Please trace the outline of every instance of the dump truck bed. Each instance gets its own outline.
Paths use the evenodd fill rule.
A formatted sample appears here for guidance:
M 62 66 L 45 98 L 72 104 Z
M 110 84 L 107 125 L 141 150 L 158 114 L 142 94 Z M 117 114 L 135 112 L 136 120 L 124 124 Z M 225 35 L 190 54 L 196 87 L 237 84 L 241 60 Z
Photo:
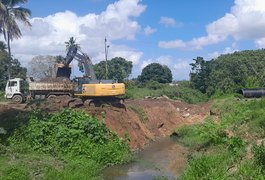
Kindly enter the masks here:
M 29 85 L 29 90 L 32 91 L 73 91 L 74 89 L 74 85 L 71 83 L 70 83 L 60 82 L 62 83 L 56 82 L 57 83 L 53 82 L 30 82 Z

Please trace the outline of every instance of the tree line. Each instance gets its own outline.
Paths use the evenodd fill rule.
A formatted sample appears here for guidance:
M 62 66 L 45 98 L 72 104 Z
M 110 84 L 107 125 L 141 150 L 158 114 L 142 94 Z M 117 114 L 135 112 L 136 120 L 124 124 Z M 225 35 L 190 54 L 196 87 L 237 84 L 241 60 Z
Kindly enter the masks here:
M 207 61 L 202 57 L 198 57 L 195 59 L 193 59 L 193 63 L 191 63 L 192 72 L 190 74 L 190 82 L 192 87 L 199 90 L 204 93 L 210 96 L 215 95 L 230 93 L 235 93 L 239 91 L 243 88 L 255 88 L 264 87 L 265 83 L 265 49 L 261 49 L 259 50 L 247 50 L 219 56 L 218 58 Z
M 191 64 L 190 83 L 191 87 L 204 93 L 210 96 L 217 94 L 233 93 L 238 91 L 242 88 L 264 87 L 265 83 L 264 79 L 265 73 L 265 68 L 264 64 L 265 58 L 265 52 L 264 48 L 259 50 L 248 50 L 219 56 L 218 58 L 210 60 L 206 60 L 202 57 L 195 58 Z M 6 42 L 6 43 L 0 41 L 0 90 L 3 90 L 7 79 L 11 77 L 26 78 L 27 69 L 22 67 L 18 60 L 12 57 L 10 42 L 21 37 L 22 34 L 17 23 L 21 22 L 27 26 L 31 26 L 29 19 L 31 15 L 31 11 L 29 9 L 21 7 L 28 0 L 0 0 L 0 32 L 3 36 Z M 95 72 L 98 79 L 103 79 L 107 77 L 109 79 L 115 79 L 122 83 L 126 79 L 128 79 L 132 71 L 132 62 L 120 57 L 116 57 L 107 61 L 102 61 L 94 65 Z M 156 63 L 151 63 L 143 69 L 141 74 L 135 80 L 141 83 L 145 83 L 152 81 L 159 83 L 168 83 L 172 82 L 172 72 L 167 66 Z M 31 62 L 32 66 L 29 74 L 36 76 L 38 74 L 30 74 L 34 68 L 36 73 L 42 71 L 37 68 L 39 64 L 44 65 L 38 67 L 45 67 L 45 60 L 49 59 L 45 69 L 39 77 L 50 76 L 54 63 L 62 61 L 63 57 L 59 56 L 54 57 L 50 56 L 35 56 Z M 75 43 L 75 40 L 72 36 L 69 41 L 65 42 L 66 48 Z M 106 73 L 106 64 L 107 63 L 108 70 Z M 79 63 L 80 69 L 82 69 L 82 67 Z

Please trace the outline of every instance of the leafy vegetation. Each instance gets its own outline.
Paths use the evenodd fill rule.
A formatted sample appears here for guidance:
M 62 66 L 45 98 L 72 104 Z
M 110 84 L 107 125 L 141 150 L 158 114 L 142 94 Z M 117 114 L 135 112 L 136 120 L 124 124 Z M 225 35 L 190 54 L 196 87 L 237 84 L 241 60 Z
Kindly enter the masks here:
M 0 101 L 5 101 L 6 100 L 4 96 L 5 94 L 5 92 L 4 91 L 0 91 Z
M 264 65 L 265 49 L 261 49 L 259 50 L 250 50 L 238 52 L 231 54 L 222 55 L 215 59 L 208 61 L 205 60 L 201 57 L 197 57 L 191 65 L 192 67 L 192 71 L 190 75 L 190 80 L 194 88 L 199 90 L 204 93 L 206 93 L 211 96 L 215 94 L 220 95 L 230 93 L 235 93 L 242 88 L 252 88 L 263 87 L 265 83 L 264 80 L 265 73 Z
M 263 125 L 265 112 L 265 100 L 239 101 L 238 99 L 231 97 L 216 100 L 212 111 L 219 116 L 220 120 L 215 117 L 210 117 L 203 123 L 190 126 L 185 126 L 176 130 L 176 133 L 178 141 L 191 148 L 191 152 L 189 159 L 189 163 L 187 168 L 183 174 L 182 179 L 225 179 L 241 177 L 245 178 L 258 179 L 265 176 L 264 165 L 265 149 L 265 145 L 256 145 L 255 141 L 265 138 L 265 129 Z M 249 160 L 248 153 L 253 154 L 253 158 Z M 253 145 L 252 151 L 246 150 Z
M 9 132 L 8 146 L 1 146 L 0 161 L 0 173 L 2 177 L 9 178 L 20 176 L 26 179 L 36 178 L 36 175 L 30 171 L 37 171 L 45 179 L 56 179 L 56 177 L 62 179 L 94 179 L 99 177 L 99 173 L 102 168 L 106 166 L 128 162 L 131 158 L 130 150 L 126 142 L 118 137 L 115 133 L 106 128 L 104 124 L 95 118 L 81 111 L 66 109 L 53 114 L 49 114 L 42 111 L 35 111 L 28 116 L 29 120 L 14 131 L 11 135 Z M 6 166 L 2 165 L 10 161 L 14 162 Z M 12 160 L 14 153 L 19 158 Z M 30 167 L 33 166 L 30 162 L 35 163 L 37 167 Z
M 186 102 L 191 103 L 195 103 L 206 102 L 208 99 L 207 95 L 204 94 L 197 90 L 184 86 L 170 86 L 167 84 L 162 84 L 155 81 L 150 81 L 146 83 L 144 87 L 140 87 L 137 83 L 131 81 L 126 83 L 127 87 L 126 88 L 126 93 L 125 97 L 127 98 L 134 99 L 142 99 L 148 96 L 155 97 L 159 97 L 165 95 L 171 99 L 180 99 L 185 101 Z
M 138 78 L 138 79 L 141 83 L 145 83 L 152 80 L 160 83 L 171 83 L 172 81 L 172 73 L 170 69 L 165 65 L 162 65 L 158 63 L 152 63 L 148 65 L 142 70 L 142 71 L 141 75 Z
M 107 79 L 114 79 L 119 81 L 117 82 L 124 82 L 124 80 L 128 78 L 132 71 L 132 66 L 133 68 L 132 62 L 120 57 L 116 57 L 112 59 L 107 61 Z M 96 77 L 99 79 L 106 79 L 106 61 L 102 61 L 97 64 L 94 65 L 94 69 L 96 74 Z
M 7 71 L 10 64 L 11 69 L 10 67 L 11 78 L 17 77 L 20 78 L 25 78 L 26 76 L 26 72 L 27 72 L 26 68 L 21 67 L 21 65 L 17 59 L 11 59 L 11 61 L 9 61 L 9 59 L 8 54 L 6 50 L 0 50 L 0 75 L 1 73 L 0 80 L 0 90 L 3 91 L 5 90 L 6 83 L 8 78 L 8 71 Z
M 4 1 L 0 1 L 0 9 L 1 13 L 0 20 L 0 32 L 4 34 L 3 35 L 7 43 L 9 57 L 11 58 L 11 53 L 10 42 L 11 40 L 20 38 L 22 34 L 19 28 L 18 23 L 18 22 L 22 23 L 27 26 L 31 26 L 29 19 L 31 15 L 31 11 L 30 10 L 26 8 L 22 8 L 20 5 L 27 2 L 27 0 L 15 0 L 9 1 L 11 0 L 6 0 Z

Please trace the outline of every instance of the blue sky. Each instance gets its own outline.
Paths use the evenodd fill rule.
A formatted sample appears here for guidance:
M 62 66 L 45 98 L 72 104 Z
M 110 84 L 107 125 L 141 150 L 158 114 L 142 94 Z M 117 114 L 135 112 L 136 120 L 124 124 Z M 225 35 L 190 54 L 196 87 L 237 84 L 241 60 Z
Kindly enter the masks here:
M 27 66 L 32 57 L 39 55 L 65 55 L 65 49 L 64 43 L 72 36 L 76 38 L 83 51 L 89 55 L 94 63 L 104 59 L 104 37 L 107 36 L 109 47 L 108 59 L 118 56 L 124 57 L 125 59 L 133 61 L 134 67 L 131 77 L 137 77 L 145 66 L 153 62 L 157 62 L 169 66 L 176 80 L 188 79 L 190 70 L 190 64 L 195 57 L 201 56 L 208 60 L 218 57 L 221 54 L 231 53 L 242 50 L 264 48 L 265 46 L 265 0 L 202 0 L 198 1 L 190 0 L 180 0 L 176 1 L 170 0 L 79 0 L 72 1 L 68 0 L 48 0 L 42 1 L 30 0 L 23 7 L 31 9 L 32 13 L 31 21 L 32 25 L 31 29 L 22 26 L 23 38 L 12 41 L 13 54 L 21 61 L 24 66 Z

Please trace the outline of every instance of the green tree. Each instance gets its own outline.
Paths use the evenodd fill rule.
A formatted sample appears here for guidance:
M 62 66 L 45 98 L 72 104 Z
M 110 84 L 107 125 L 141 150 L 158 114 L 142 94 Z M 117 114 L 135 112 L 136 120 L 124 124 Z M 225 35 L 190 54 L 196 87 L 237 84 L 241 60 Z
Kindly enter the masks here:
M 0 90 L 4 90 L 6 84 L 7 78 L 8 80 L 8 75 L 7 71 L 8 67 L 8 59 L 9 61 L 8 53 L 5 51 L 0 51 Z
M 64 57 L 61 55 L 59 55 L 55 57 L 56 61 L 56 63 L 62 63 L 64 61 Z
M 265 65 L 264 67 L 265 59 L 265 49 L 261 49 L 259 50 L 248 50 L 239 52 L 235 52 L 231 54 L 222 55 L 215 59 L 209 61 L 205 61 L 202 57 L 197 57 L 191 65 L 192 67 L 192 71 L 190 74 L 190 79 L 193 87 L 205 93 L 206 92 L 209 96 L 213 95 L 217 95 L 229 93 L 234 93 L 238 92 L 241 88 L 255 88 L 264 87 L 265 83 Z
M 142 71 L 141 75 L 138 78 L 139 81 L 143 83 L 145 83 L 152 80 L 152 81 L 156 81 L 160 83 L 168 83 L 172 82 L 172 73 L 170 69 L 165 65 L 162 65 L 158 63 L 152 63 L 148 65 L 142 70 Z
M 192 71 L 190 74 L 190 79 L 192 87 L 196 89 L 202 91 L 200 92 L 206 93 L 206 91 L 208 87 L 208 85 L 207 85 L 210 72 L 211 72 L 211 66 L 210 68 L 211 63 L 210 61 L 206 61 L 202 58 L 204 57 L 197 57 L 197 58 L 192 60 L 195 62 L 190 64 L 192 67 Z
M 65 43 L 66 47 L 66 51 L 68 52 L 70 47 L 74 46 L 78 47 L 76 48 L 80 50 L 80 45 L 76 43 L 76 39 L 74 37 L 70 37 L 68 42 L 67 40 Z
M 124 82 L 125 79 L 128 78 L 131 73 L 132 69 L 133 66 L 131 61 L 127 61 L 127 60 L 121 57 L 116 57 L 107 62 L 108 68 L 108 78 L 111 79 L 115 79 L 119 81 L 117 82 Z M 97 79 L 104 79 L 106 75 L 105 63 L 107 63 L 104 61 L 102 61 L 97 64 L 94 65 L 94 69 L 96 74 Z
M 21 66 L 20 62 L 16 59 L 11 59 L 11 61 L 9 60 L 9 56 L 7 51 L 5 50 L 0 50 L 0 90 L 3 91 L 5 87 L 7 79 L 9 78 L 9 74 L 7 70 L 10 65 L 11 69 L 10 73 L 12 77 L 24 78 L 25 80 L 26 76 L 26 72 L 27 72 L 26 68 L 21 67 Z M 5 45 L 4 43 L 0 41 L 0 44 L 3 44 L 4 47 Z
M 17 21 L 21 22 L 27 26 L 31 26 L 30 22 L 29 21 L 29 17 L 31 16 L 31 12 L 29 9 L 21 7 L 19 5 L 27 2 L 27 0 L 0 0 L 0 32 L 3 33 L 5 39 L 7 43 L 8 52 L 9 58 L 10 59 L 9 66 L 11 66 L 11 51 L 10 42 L 11 40 L 21 38 L 22 34 L 17 23 Z
M 0 51 L 6 51 L 7 49 L 7 48 L 6 44 L 2 41 L 0 41 Z

